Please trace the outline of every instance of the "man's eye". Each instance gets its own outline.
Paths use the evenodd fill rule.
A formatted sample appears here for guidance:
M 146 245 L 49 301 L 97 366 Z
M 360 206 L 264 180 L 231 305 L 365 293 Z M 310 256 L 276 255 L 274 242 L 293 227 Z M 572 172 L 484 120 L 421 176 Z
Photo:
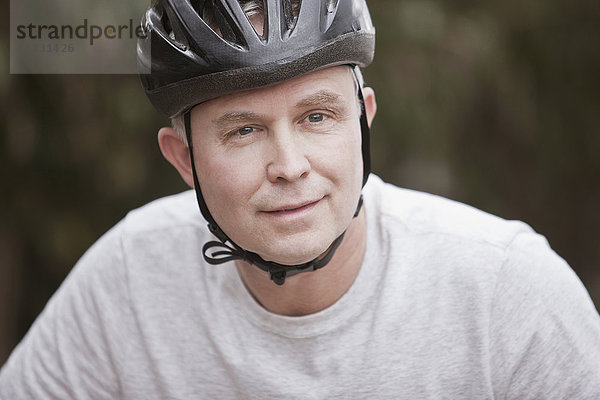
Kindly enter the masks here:
M 307 121 L 311 123 L 316 123 L 321 122 L 323 121 L 325 117 L 323 114 L 319 113 L 313 113 L 315 114 L 311 114 L 307 117 Z
M 254 130 L 254 128 L 250 127 L 244 127 L 235 131 L 235 133 L 241 136 L 244 136 L 249 134 L 253 132 Z

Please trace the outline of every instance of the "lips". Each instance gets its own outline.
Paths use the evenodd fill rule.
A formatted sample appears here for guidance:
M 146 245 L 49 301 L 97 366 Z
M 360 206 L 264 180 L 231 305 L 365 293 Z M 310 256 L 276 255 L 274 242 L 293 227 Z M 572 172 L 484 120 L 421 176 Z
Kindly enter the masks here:
M 283 218 L 287 221 L 291 218 L 299 218 L 309 214 L 314 207 L 316 207 L 323 198 L 318 198 L 320 199 L 314 200 L 305 201 L 298 203 L 288 204 L 280 206 L 275 207 L 264 211 L 265 214 L 272 217 Z
M 313 201 L 309 201 L 297 204 L 281 206 L 271 210 L 266 211 L 266 212 L 271 213 L 278 213 L 285 212 L 298 211 L 311 206 L 312 205 L 314 205 L 320 201 L 320 199 Z

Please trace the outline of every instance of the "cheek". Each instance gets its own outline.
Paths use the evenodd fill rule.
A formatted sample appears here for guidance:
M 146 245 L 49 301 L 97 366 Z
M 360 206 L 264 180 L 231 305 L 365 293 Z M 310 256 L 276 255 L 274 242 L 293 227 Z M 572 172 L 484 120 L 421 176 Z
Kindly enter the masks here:
M 235 205 L 245 205 L 260 185 L 260 172 L 255 160 L 251 157 L 234 157 L 218 151 L 210 151 L 207 146 L 206 151 L 198 152 L 197 172 L 202 192 L 209 209 L 217 215 L 225 212 L 233 214 L 240 208 Z
M 363 166 L 362 159 L 361 138 L 360 129 L 356 130 L 354 126 L 350 126 L 344 133 L 336 136 L 324 146 L 319 149 L 319 157 L 315 159 L 315 169 L 320 170 L 344 184 L 353 187 L 358 179 L 362 183 L 362 172 Z

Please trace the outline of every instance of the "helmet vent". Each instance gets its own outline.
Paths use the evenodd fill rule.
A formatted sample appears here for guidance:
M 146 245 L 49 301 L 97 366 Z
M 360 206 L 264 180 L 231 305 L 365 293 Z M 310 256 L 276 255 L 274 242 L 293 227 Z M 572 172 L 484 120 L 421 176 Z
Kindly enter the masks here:
M 240 4 L 244 13 L 248 19 L 250 23 L 257 35 L 263 39 L 265 39 L 265 30 L 264 28 L 267 23 L 265 16 L 265 0 L 240 0 Z
M 289 36 L 296 24 L 302 0 L 188 0 L 197 14 L 217 35 L 233 44 L 247 48 L 248 32 L 253 30 L 257 37 L 266 40 L 268 33 L 269 9 L 276 6 L 282 18 L 280 18 L 282 37 Z
M 266 3 L 267 3 L 265 13 L 265 22 L 264 24 L 267 32 L 263 35 L 264 37 L 271 36 L 267 31 L 272 30 L 272 34 L 280 33 L 282 39 L 287 40 L 292 34 L 297 23 L 300 9 L 302 4 L 302 0 L 267 0 Z M 270 26 L 270 24 L 278 24 L 274 26 Z M 270 19 L 269 14 L 273 14 Z
M 291 32 L 294 28 L 298 18 L 299 11 L 301 4 L 301 0 L 295 0 L 297 1 L 289 0 L 282 0 L 282 9 L 283 13 L 282 24 L 283 32 Z
M 259 3 L 262 7 L 262 0 L 246 1 L 228 0 L 191 0 L 192 7 L 194 8 L 200 18 L 219 36 L 232 44 L 242 47 L 248 47 L 244 38 L 243 29 L 240 25 L 250 25 L 248 13 L 245 18 L 249 21 L 236 21 L 242 13 L 240 12 L 245 3 Z
M 326 32 L 331 26 L 335 18 L 337 12 L 339 0 L 326 0 L 322 2 L 322 8 L 321 31 Z
M 170 20 L 166 11 L 163 8 L 162 12 L 162 16 L 161 20 L 162 26 L 166 35 L 170 37 L 171 39 L 175 39 L 173 30 L 171 26 Z
M 187 41 L 180 27 L 177 23 L 177 18 L 173 15 L 173 11 L 167 7 L 161 9 L 161 22 L 164 32 L 169 38 L 172 44 L 178 48 L 183 51 L 187 51 Z
M 326 3 L 326 10 L 327 14 L 331 14 L 335 12 L 339 0 L 327 0 Z
M 192 7 L 201 18 L 203 16 L 203 12 L 205 0 L 190 0 L 190 5 L 191 3 Z

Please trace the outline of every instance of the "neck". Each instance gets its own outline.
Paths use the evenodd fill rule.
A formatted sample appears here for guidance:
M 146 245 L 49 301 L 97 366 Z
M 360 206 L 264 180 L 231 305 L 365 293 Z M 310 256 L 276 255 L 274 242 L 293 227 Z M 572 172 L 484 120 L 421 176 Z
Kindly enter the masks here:
M 351 286 L 360 270 L 366 249 L 366 227 L 365 208 L 364 206 L 358 216 L 352 220 L 341 243 L 331 261 L 324 268 L 311 272 L 301 273 L 287 278 L 283 286 L 279 286 L 270 280 L 267 273 L 243 261 L 236 262 L 238 271 L 247 288 L 258 302 L 266 309 L 274 313 L 289 316 L 300 316 L 315 313 L 329 307 L 342 297 Z

